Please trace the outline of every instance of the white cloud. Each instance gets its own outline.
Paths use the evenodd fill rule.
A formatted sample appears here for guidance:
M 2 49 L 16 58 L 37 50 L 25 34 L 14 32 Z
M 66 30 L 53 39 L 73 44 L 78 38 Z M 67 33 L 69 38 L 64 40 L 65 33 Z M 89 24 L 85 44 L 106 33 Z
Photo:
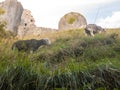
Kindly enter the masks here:
M 58 28 L 58 23 L 61 17 L 65 14 L 72 11 L 76 12 L 80 12 L 82 14 L 87 10 L 93 8 L 102 4 L 109 3 L 116 1 L 118 0 L 90 0 L 92 1 L 88 0 L 18 0 L 23 4 L 24 8 L 31 10 L 32 13 L 36 21 L 36 25 L 38 26 L 49 27 L 54 28 Z
M 97 20 L 97 24 L 103 27 L 110 28 L 120 28 L 120 11 L 116 11 L 118 12 L 113 12 L 112 16 L 107 16 L 106 18 L 102 18 Z
M 82 14 L 92 10 L 93 8 L 100 7 L 102 5 L 117 1 L 120 1 L 118 0 L 17 0 L 20 1 L 25 9 L 29 9 L 32 13 L 33 17 L 35 18 L 36 24 L 37 26 L 41 26 L 46 27 L 56 28 L 58 27 L 58 23 L 61 17 L 65 14 L 72 11 L 81 13 Z M 5 0 L 0 0 L 0 1 L 4 1 Z

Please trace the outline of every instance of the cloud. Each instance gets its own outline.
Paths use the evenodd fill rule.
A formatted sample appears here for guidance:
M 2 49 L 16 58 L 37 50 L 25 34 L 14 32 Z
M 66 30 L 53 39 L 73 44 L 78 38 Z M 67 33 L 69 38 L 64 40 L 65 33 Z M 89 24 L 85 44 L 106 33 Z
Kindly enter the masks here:
M 116 11 L 118 12 L 114 12 L 113 11 L 112 16 L 108 16 L 105 18 L 101 18 L 97 20 L 96 24 L 97 24 L 103 27 L 110 28 L 120 28 L 120 11 Z
M 58 23 L 61 17 L 65 14 L 72 11 L 81 13 L 82 14 L 89 19 L 90 15 L 91 14 L 87 14 L 92 11 L 97 12 L 93 9 L 95 9 L 102 6 L 102 5 L 105 6 L 110 3 L 115 2 L 120 0 L 17 0 L 22 3 L 22 4 L 25 9 L 29 9 L 30 10 L 32 14 L 35 19 L 36 23 L 37 26 L 41 26 L 46 27 L 56 28 L 58 27 Z M 5 0 L 0 0 L 0 1 L 4 1 Z
M 87 11 L 92 11 L 91 9 L 102 5 L 105 4 L 106 4 L 117 1 L 118 0 L 90 0 L 92 1 L 88 0 L 74 0 L 76 1 L 72 0 L 17 0 L 19 1 L 23 4 L 24 8 L 31 10 L 33 16 L 34 16 L 36 23 L 37 26 L 49 27 L 54 28 L 58 28 L 58 23 L 61 17 L 65 14 L 72 11 L 82 13 L 80 14 L 86 15 L 83 13 L 89 12 Z

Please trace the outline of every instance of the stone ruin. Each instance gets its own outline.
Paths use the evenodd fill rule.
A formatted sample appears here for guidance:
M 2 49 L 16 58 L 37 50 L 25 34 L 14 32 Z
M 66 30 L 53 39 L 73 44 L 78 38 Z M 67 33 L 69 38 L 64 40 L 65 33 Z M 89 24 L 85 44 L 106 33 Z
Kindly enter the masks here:
M 37 27 L 35 24 L 35 20 L 31 14 L 31 11 L 26 9 L 24 9 L 21 19 L 21 22 L 19 27 L 18 28 L 18 35 L 17 33 L 18 37 L 31 36 L 38 36 L 44 33 L 50 33 L 56 31 L 56 29 L 47 28 L 43 27 Z
M 21 21 L 20 25 L 26 27 L 24 28 L 32 26 L 35 27 L 35 21 L 32 15 L 31 16 L 31 11 L 26 9 L 24 9 L 24 10 L 21 17 Z
M 43 33 L 50 33 L 56 31 L 56 29 L 47 28 L 41 27 L 36 27 L 35 22 L 35 20 L 31 14 L 31 11 L 26 9 L 23 9 L 23 7 L 20 2 L 19 2 L 16 0 L 6 0 L 0 3 L 0 7 L 5 10 L 5 15 L 4 13 L 1 17 L 0 15 L 0 18 L 3 20 L 7 22 L 6 30 L 13 32 L 13 33 L 19 37 L 30 36 L 38 36 L 42 34 Z
M 59 24 L 59 30 L 65 30 L 74 29 L 85 28 L 87 24 L 87 22 L 84 16 L 79 13 L 75 12 L 71 12 L 67 14 L 66 14 L 60 19 Z
M 58 29 L 54 29 L 42 27 L 37 27 L 35 24 L 35 20 L 32 15 L 30 10 L 24 9 L 23 8 L 23 7 L 20 2 L 19 2 L 16 0 L 5 0 L 4 2 L 0 3 L 0 7 L 4 9 L 5 10 L 5 14 L 1 16 L 3 17 L 2 18 L 7 22 L 7 26 L 6 30 L 10 31 L 14 33 L 19 37 L 30 36 L 38 36 L 45 33 L 51 33 L 61 30 L 75 29 L 84 28 L 87 24 L 86 20 L 83 15 L 80 14 L 75 12 L 71 12 L 65 15 L 60 19 L 59 23 L 59 27 Z
M 18 31 L 17 35 L 21 37 L 25 36 L 27 32 L 29 35 L 30 35 L 31 33 L 32 35 L 35 28 L 36 28 L 35 23 L 35 21 L 32 15 L 31 16 L 31 11 L 26 9 L 24 9 L 24 10 L 21 17 L 21 22 L 19 26 L 18 27 Z M 32 30 L 32 31 L 31 32 L 31 30 Z M 28 33 L 28 32 L 29 32 L 30 33 Z

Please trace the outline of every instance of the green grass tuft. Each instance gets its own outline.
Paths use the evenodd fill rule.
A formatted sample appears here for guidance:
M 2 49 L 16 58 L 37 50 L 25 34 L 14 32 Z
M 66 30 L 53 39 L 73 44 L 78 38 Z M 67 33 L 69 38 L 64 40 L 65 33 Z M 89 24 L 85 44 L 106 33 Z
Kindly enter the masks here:
M 94 37 L 85 37 L 83 34 L 82 30 L 73 30 L 75 31 L 69 30 L 71 31 L 63 32 L 65 33 L 58 36 L 60 37 L 55 39 L 51 46 L 45 46 L 41 48 L 40 48 L 35 52 L 32 54 L 25 52 L 12 51 L 11 49 L 12 43 L 18 39 L 13 40 L 13 38 L 6 38 L 0 37 L 2 38 L 0 42 L 0 90 L 119 90 L 120 88 L 120 37 L 119 30 L 109 30 L 104 34 L 98 34 Z M 117 32 L 118 36 L 114 38 L 114 34 L 112 34 Z

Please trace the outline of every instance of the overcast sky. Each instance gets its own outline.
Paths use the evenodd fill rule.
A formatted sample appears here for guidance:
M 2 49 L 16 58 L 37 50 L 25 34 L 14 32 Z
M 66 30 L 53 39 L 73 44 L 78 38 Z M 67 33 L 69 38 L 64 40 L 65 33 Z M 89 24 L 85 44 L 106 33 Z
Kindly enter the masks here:
M 86 17 L 88 25 L 90 23 L 95 23 L 104 27 L 109 27 L 111 28 L 120 27 L 120 0 L 17 0 L 20 1 L 25 9 L 29 9 L 32 13 L 32 14 L 35 19 L 37 27 L 38 26 L 43 27 L 54 28 L 58 28 L 58 23 L 61 17 L 65 15 L 67 13 L 72 12 L 76 12 L 80 13 Z M 4 1 L 5 0 L 0 0 L 0 1 Z

